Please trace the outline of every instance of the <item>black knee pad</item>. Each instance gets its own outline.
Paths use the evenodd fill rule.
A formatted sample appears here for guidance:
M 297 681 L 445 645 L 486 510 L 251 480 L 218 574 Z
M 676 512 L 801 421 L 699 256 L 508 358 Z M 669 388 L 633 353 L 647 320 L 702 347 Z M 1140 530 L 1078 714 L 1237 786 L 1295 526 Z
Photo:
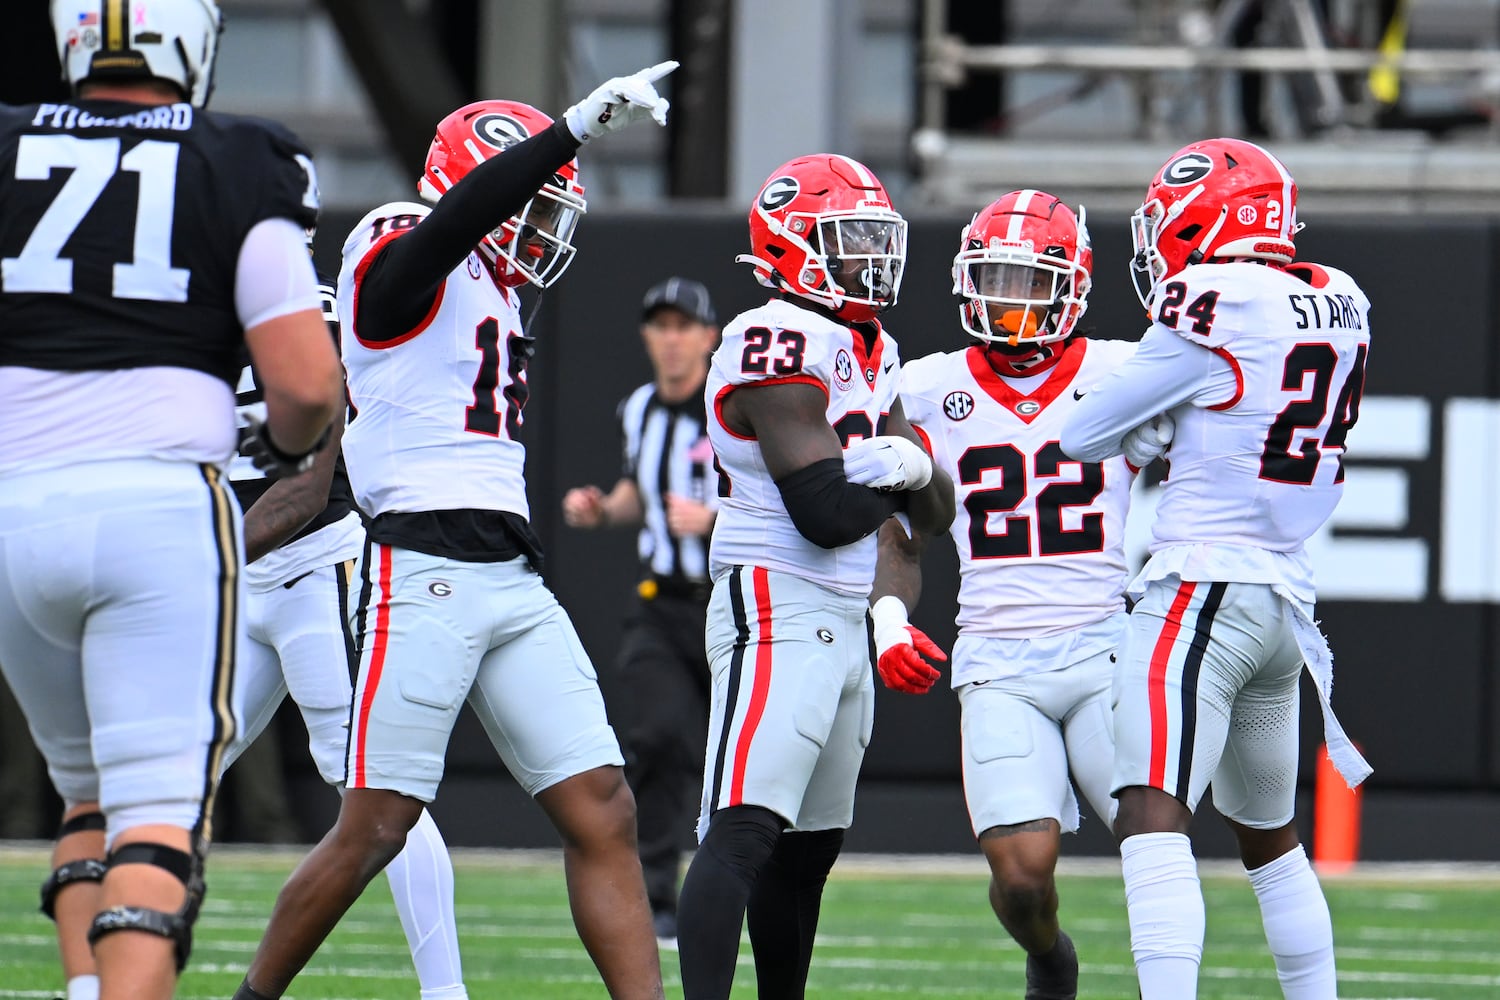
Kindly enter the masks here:
M 106 819 L 101 811 L 96 810 L 79 814 L 63 822 L 60 826 L 57 835 L 58 840 L 77 832 L 92 831 L 102 831 L 106 829 Z
M 719 810 L 713 814 L 699 849 L 708 850 L 728 868 L 748 883 L 753 883 L 770 858 L 787 824 L 779 815 L 760 807 L 742 805 Z
M 100 859 L 86 858 L 65 863 L 53 871 L 42 885 L 40 892 L 40 911 L 55 920 L 56 897 L 60 890 L 70 884 L 81 881 L 102 882 L 106 869 L 105 863 Z M 102 831 L 107 827 L 102 812 L 95 811 L 79 814 L 61 824 L 57 837 L 59 840 L 73 833 L 95 830 Z
M 789 832 L 783 835 L 776 851 L 778 861 L 785 860 L 800 881 L 821 881 L 826 879 L 841 851 L 845 832 L 842 828 L 825 830 L 801 832 Z
M 149 933 L 174 941 L 177 972 L 184 970 L 191 950 L 192 928 L 200 910 L 204 888 L 201 876 L 201 861 L 196 852 L 192 854 L 165 845 L 136 842 L 119 847 L 109 855 L 108 866 L 127 864 L 150 864 L 169 872 L 183 883 L 187 891 L 183 906 L 175 913 L 134 906 L 114 906 L 98 914 L 90 926 L 87 938 L 92 946 L 103 936 L 118 931 L 135 931 Z
M 50 918 L 56 920 L 55 909 L 57 895 L 65 886 L 82 881 L 101 882 L 107 869 L 105 862 L 97 859 L 88 858 L 66 863 L 54 870 L 42 885 L 40 892 L 40 911 Z

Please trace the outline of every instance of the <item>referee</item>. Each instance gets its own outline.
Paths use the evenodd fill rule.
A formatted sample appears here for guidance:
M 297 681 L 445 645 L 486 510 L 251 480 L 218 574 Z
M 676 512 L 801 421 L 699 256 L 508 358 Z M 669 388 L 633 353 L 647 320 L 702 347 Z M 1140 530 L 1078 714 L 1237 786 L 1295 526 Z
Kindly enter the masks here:
M 707 730 L 711 678 L 705 652 L 705 615 L 709 594 L 708 541 L 717 509 L 717 484 L 705 423 L 704 385 L 718 330 L 708 290 L 698 282 L 674 276 L 650 288 L 643 301 L 642 338 L 655 378 L 628 395 L 618 409 L 623 441 L 623 472 L 609 494 L 592 485 L 569 490 L 563 500 L 564 521 L 575 528 L 639 527 L 639 602 L 627 621 L 619 661 L 622 683 L 626 776 L 637 800 L 639 850 L 657 938 L 664 946 L 675 947 L 682 832 L 692 827 L 698 812 Z

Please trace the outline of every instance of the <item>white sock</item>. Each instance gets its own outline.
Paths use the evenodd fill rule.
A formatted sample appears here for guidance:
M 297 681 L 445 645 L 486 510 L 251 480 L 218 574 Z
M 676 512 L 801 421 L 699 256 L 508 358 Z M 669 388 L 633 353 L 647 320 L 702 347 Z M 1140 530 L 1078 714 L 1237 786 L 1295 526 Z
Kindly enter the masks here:
M 1337 990 L 1331 919 L 1326 900 L 1302 846 L 1261 867 L 1247 872 L 1259 903 L 1266 937 L 1286 1000 L 1336 1000 Z
M 467 1000 L 462 974 L 454 914 L 454 875 L 446 844 L 430 815 L 425 809 L 407 836 L 405 847 L 385 869 L 400 920 L 407 939 L 424 1000 Z
M 1202 956 L 1205 927 L 1204 904 L 1195 861 L 1187 835 L 1172 833 L 1150 833 L 1128 837 L 1120 844 L 1132 947 L 1142 1000 L 1193 1000 L 1197 995 L 1197 979 Z
M 68 980 L 66 992 L 67 1000 L 99 1000 L 99 981 L 97 975 L 79 975 Z

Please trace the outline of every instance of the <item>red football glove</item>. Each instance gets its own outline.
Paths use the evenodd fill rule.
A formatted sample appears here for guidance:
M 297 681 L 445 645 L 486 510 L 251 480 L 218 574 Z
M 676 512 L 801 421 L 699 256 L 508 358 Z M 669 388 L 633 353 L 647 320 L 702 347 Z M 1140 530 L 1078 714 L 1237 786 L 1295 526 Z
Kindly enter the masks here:
M 908 623 L 905 605 L 893 595 L 879 599 L 871 610 L 877 654 L 877 671 L 886 687 L 902 693 L 925 694 L 942 675 L 938 669 L 924 660 L 924 656 L 940 662 L 948 660 L 946 654 L 922 632 Z

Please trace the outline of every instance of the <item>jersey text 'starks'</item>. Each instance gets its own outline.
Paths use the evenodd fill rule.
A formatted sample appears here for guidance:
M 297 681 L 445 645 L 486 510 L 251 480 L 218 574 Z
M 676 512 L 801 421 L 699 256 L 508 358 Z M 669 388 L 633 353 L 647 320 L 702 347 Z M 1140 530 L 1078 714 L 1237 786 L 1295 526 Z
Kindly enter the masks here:
M 1157 509 L 1152 549 L 1198 542 L 1236 543 L 1293 553 L 1327 520 L 1342 494 L 1345 437 L 1358 416 L 1369 344 L 1368 299 L 1348 275 L 1333 268 L 1298 265 L 1306 281 L 1291 272 L 1230 263 L 1188 267 L 1156 290 L 1152 315 L 1157 324 L 1224 357 L 1236 373 L 1238 394 L 1209 406 L 1181 406 L 1175 411 L 1176 433 L 1169 453 L 1171 472 Z

